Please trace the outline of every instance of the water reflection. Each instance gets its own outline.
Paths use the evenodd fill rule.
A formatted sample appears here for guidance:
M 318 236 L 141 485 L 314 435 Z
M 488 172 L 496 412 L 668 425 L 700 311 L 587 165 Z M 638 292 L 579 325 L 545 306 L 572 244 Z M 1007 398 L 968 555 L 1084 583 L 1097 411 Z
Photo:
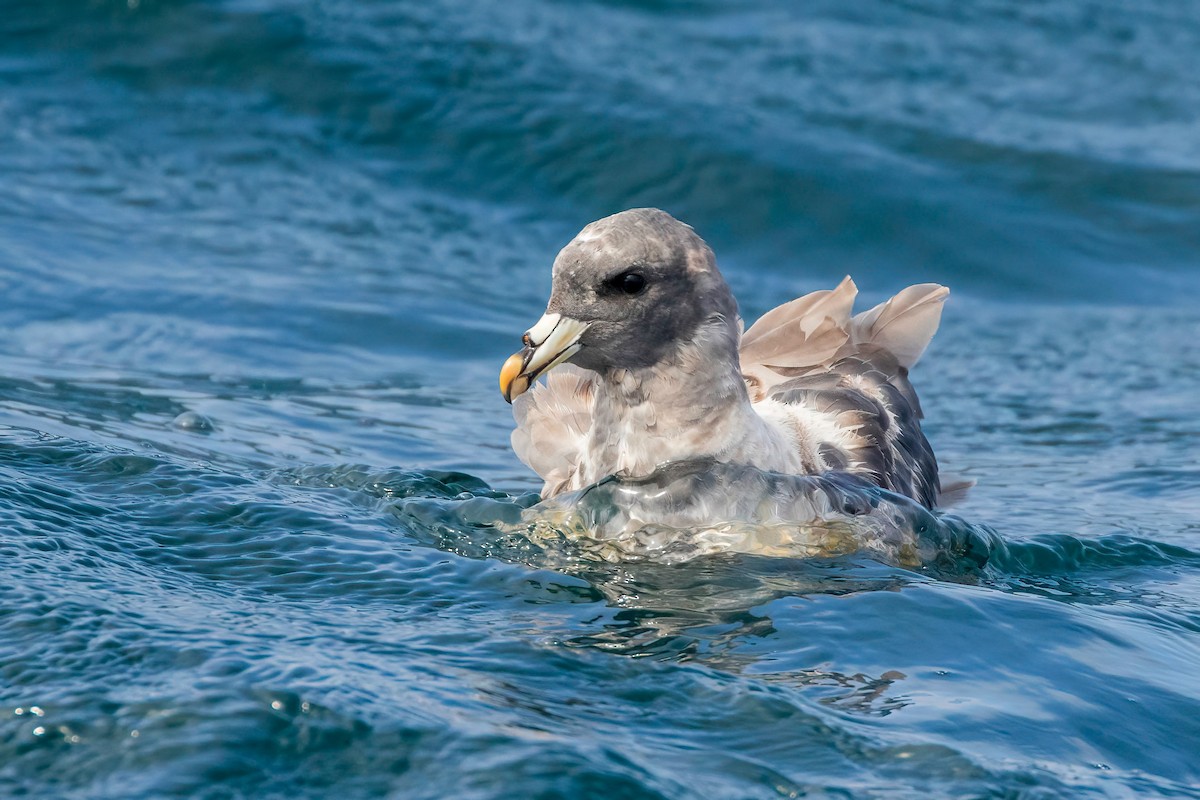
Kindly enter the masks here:
M 1111 602 L 1118 587 L 1104 577 L 1113 567 L 1200 562 L 1199 556 L 1130 537 L 1086 541 L 1067 535 L 1007 543 L 991 531 L 947 515 L 919 514 L 922 527 L 907 530 L 928 557 L 912 566 L 880 559 L 878 549 L 800 557 L 724 552 L 666 563 L 640 555 L 618 559 L 606 542 L 582 535 L 577 527 L 550 525 L 535 494 L 512 498 L 461 472 L 381 471 L 344 467 L 322 472 L 313 468 L 289 474 L 289 482 L 355 490 L 346 496 L 394 516 L 409 540 L 474 560 L 497 560 L 561 574 L 580 581 L 561 596 L 563 602 L 601 605 L 594 613 L 574 614 L 538 629 L 556 646 L 671 664 L 689 664 L 795 690 L 808 700 L 845 715 L 884 717 L 916 704 L 918 696 L 905 690 L 913 664 L 910 653 L 865 661 L 839 659 L 840 646 L 810 647 L 807 639 L 888 640 L 894 624 L 889 615 L 900 604 L 868 602 L 861 606 L 877 610 L 867 617 L 845 617 L 845 606 L 829 612 L 840 621 L 831 628 L 814 614 L 821 600 L 903 592 L 911 588 L 960 584 L 1012 594 L 1038 594 L 1069 602 Z M 952 595 L 950 616 L 971 615 L 973 592 Z M 935 626 L 938 612 L 931 607 L 922 617 Z M 583 507 L 585 513 L 608 514 L 610 510 Z M 560 602 L 542 592 L 535 602 Z M 612 493 L 595 493 L 611 504 Z M 927 688 L 928 674 L 915 682 Z M 795 656 L 779 661 L 781 650 Z

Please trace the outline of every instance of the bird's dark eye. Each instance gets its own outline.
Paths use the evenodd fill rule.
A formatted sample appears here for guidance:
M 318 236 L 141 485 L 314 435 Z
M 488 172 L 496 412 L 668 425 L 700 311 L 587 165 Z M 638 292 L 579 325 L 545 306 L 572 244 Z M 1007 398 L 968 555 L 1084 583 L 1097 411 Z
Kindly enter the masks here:
M 644 288 L 646 284 L 646 279 L 642 274 L 631 271 L 622 273 L 606 281 L 607 285 L 628 295 L 635 295 L 641 292 Z

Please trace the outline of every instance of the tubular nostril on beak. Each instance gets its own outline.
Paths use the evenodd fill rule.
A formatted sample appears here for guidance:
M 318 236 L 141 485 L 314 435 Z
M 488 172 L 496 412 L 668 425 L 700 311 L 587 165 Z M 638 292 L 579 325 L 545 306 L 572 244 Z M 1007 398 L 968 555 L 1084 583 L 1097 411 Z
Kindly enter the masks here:
M 511 402 L 530 388 L 531 384 L 543 373 L 567 361 L 581 349 L 580 338 L 589 324 L 554 313 L 544 315 L 538 323 L 525 332 L 521 339 L 525 346 L 522 351 L 511 356 L 502 367 L 499 381 L 501 390 L 506 399 Z

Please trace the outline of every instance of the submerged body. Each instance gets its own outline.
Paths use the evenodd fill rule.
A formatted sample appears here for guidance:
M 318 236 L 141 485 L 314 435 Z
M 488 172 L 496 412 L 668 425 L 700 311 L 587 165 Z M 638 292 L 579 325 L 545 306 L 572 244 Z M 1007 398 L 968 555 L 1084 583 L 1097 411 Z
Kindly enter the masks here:
M 933 513 L 915 501 L 882 489 L 846 471 L 817 475 L 787 475 L 741 465 L 704 460 L 670 462 L 642 478 L 609 477 L 578 491 L 554 495 L 524 512 L 522 523 L 535 540 L 544 529 L 590 543 L 589 552 L 609 561 L 636 559 L 672 563 L 723 552 L 753 553 L 758 555 L 807 558 L 863 554 L 881 562 L 909 568 L 946 567 L 957 572 L 982 566 L 987 561 L 988 541 L 982 531 Z
M 527 348 L 510 359 L 501 374 L 502 391 L 513 403 L 517 424 L 512 441 L 517 454 L 544 479 L 543 499 L 576 492 L 614 475 L 627 481 L 645 478 L 666 465 L 709 463 L 728 476 L 730 467 L 786 476 L 842 476 L 906 496 L 928 509 L 937 506 L 940 485 L 936 459 L 918 424 L 922 412 L 907 375 L 935 333 L 947 288 L 932 284 L 911 287 L 880 306 L 851 317 L 856 287 L 848 277 L 834 290 L 813 293 L 774 309 L 743 333 L 735 302 L 706 244 L 688 227 L 660 210 L 634 209 L 593 223 L 561 251 L 554 265 L 552 294 L 544 317 L 523 337 Z M 736 493 L 725 492 L 721 503 L 697 490 L 691 499 L 693 523 L 741 520 Z M 654 524 L 643 513 L 630 517 L 628 526 Z

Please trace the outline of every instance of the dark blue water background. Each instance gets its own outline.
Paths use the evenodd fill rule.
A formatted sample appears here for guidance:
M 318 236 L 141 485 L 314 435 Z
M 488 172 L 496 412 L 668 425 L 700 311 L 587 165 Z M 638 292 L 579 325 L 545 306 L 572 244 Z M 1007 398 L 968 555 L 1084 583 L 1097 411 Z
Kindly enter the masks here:
M 85 798 L 900 797 L 1200 797 L 1200 5 L 1109 0 L 841 2 L 502 2 L 3 0 L 0 20 L 0 795 Z M 480 509 L 538 486 L 507 446 L 512 417 L 494 387 L 497 368 L 544 306 L 553 254 L 587 221 L 638 204 L 660 206 L 691 223 L 712 243 L 748 317 L 851 272 L 872 301 L 915 281 L 941 280 L 954 290 L 941 333 L 914 375 L 944 467 L 980 482 L 958 514 L 1003 538 L 982 574 L 932 575 L 846 558 L 826 562 L 725 556 L 676 565 L 572 563 L 479 525 Z

